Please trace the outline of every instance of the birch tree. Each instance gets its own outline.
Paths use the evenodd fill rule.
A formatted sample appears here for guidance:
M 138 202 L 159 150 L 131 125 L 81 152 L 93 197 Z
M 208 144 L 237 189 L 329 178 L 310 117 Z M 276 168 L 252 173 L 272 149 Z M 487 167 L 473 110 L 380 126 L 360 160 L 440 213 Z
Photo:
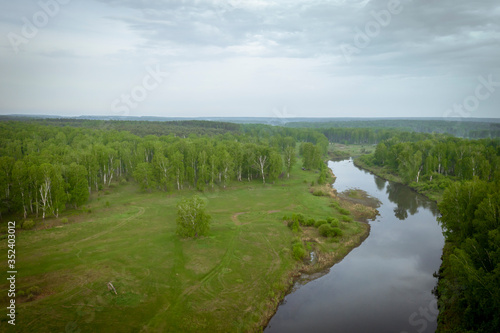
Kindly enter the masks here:
M 177 234 L 182 237 L 192 237 L 196 238 L 207 234 L 210 228 L 211 216 L 205 212 L 205 202 L 196 195 L 190 198 L 185 199 L 177 205 L 178 212 L 177 221 Z

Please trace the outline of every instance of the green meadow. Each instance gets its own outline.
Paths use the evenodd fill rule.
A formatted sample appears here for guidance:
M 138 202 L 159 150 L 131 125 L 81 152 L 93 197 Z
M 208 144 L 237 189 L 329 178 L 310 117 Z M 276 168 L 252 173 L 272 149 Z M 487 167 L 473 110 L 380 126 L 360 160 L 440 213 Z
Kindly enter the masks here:
M 318 179 L 318 173 L 302 170 L 297 162 L 289 178 L 265 185 L 258 181 L 246 182 L 232 182 L 226 189 L 218 188 L 197 193 L 207 202 L 207 212 L 213 217 L 209 236 L 193 239 L 181 239 L 176 233 L 177 202 L 195 192 L 189 189 L 168 193 L 158 191 L 144 192 L 133 182 L 117 185 L 99 192 L 80 210 L 68 211 L 57 219 L 36 220 L 36 229 L 26 231 L 17 227 L 16 250 L 17 287 L 16 300 L 16 328 L 7 325 L 8 316 L 2 315 L 1 330 L 21 332 L 169 332 L 261 331 L 300 272 L 323 269 L 343 257 L 367 235 L 368 226 L 343 217 L 334 197 L 312 195 L 311 183 Z M 283 215 L 299 213 L 308 218 L 320 219 L 338 217 L 343 233 L 341 237 L 323 238 L 315 227 L 302 227 L 302 232 L 293 232 L 283 220 Z M 298 239 L 302 240 L 306 249 L 315 251 L 325 260 L 312 264 L 292 257 L 292 243 Z M 7 282 L 0 285 L 2 304 L 7 304 Z M 1 252 L 7 254 L 7 241 L 1 241 Z M 110 281 L 118 293 L 107 288 Z M 5 259 L 0 269 L 7 271 Z

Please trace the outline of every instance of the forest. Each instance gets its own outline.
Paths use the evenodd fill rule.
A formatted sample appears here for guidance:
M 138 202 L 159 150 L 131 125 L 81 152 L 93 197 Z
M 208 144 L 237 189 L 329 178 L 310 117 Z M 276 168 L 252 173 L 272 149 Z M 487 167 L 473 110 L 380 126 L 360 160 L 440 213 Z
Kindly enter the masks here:
M 136 133 L 145 134 L 156 128 L 163 133 L 169 132 L 173 123 L 134 122 L 102 124 L 101 121 L 64 121 L 53 120 L 40 122 L 0 122 L 0 188 L 1 216 L 22 213 L 24 218 L 31 214 L 44 218 L 49 214 L 57 217 L 67 206 L 76 207 L 86 203 L 89 195 L 108 187 L 114 182 L 126 182 L 133 179 L 146 191 L 157 189 L 164 191 L 180 190 L 185 187 L 201 191 L 216 186 L 225 187 L 230 180 L 238 181 L 260 179 L 263 183 L 272 182 L 290 172 L 295 160 L 297 140 L 310 143 L 301 149 L 302 154 L 308 156 L 306 165 L 308 169 L 319 169 L 329 141 L 322 135 L 310 130 L 276 128 L 263 125 L 249 125 L 240 131 L 238 125 L 218 123 L 199 122 L 179 123 L 177 131 L 192 131 L 186 138 L 172 134 L 159 136 L 149 134 L 141 136 L 113 128 L 133 128 Z M 213 133 L 214 128 L 225 130 L 224 134 Z M 206 129 L 207 135 L 197 135 L 202 132 Z M 104 131 L 103 126 L 112 128 Z

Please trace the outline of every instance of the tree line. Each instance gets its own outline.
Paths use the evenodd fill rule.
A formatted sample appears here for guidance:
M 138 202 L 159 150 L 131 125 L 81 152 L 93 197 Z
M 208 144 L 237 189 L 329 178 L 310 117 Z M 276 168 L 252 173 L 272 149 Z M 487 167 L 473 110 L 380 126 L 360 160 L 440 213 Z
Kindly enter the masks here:
M 162 136 L 148 135 L 142 137 L 125 131 L 86 128 L 85 126 L 57 126 L 32 122 L 2 122 L 0 126 L 0 214 L 23 214 L 24 218 L 31 214 L 44 218 L 48 215 L 56 216 L 68 206 L 77 207 L 86 203 L 90 195 L 110 186 L 114 182 L 136 181 L 143 190 L 155 190 L 172 191 L 189 188 L 201 191 L 219 186 L 225 187 L 232 181 L 249 181 L 258 180 L 263 183 L 272 182 L 281 177 L 288 177 L 295 160 L 297 140 L 305 141 L 313 152 L 314 163 L 306 166 L 318 169 L 317 154 L 324 155 L 328 147 L 328 141 L 322 134 L 309 130 L 286 129 L 262 125 L 251 125 L 235 133 L 197 135 L 199 127 L 185 138 L 171 134 Z M 137 124 L 139 128 L 145 125 Z
M 458 121 L 454 120 L 428 119 L 361 119 L 354 120 L 347 118 L 335 119 L 326 119 L 311 121 L 291 122 L 286 124 L 287 127 L 304 128 L 317 128 L 323 131 L 341 128 L 347 130 L 346 135 L 350 129 L 354 134 L 358 128 L 366 133 L 373 132 L 370 134 L 364 134 L 367 139 L 369 135 L 381 133 L 387 130 L 396 130 L 401 132 L 435 133 L 452 135 L 456 137 L 471 138 L 479 139 L 482 138 L 494 138 L 500 136 L 500 124 L 497 120 L 481 119 L 462 119 Z M 348 142 L 352 144 L 357 142 Z
M 500 140 L 494 139 L 470 140 L 436 135 L 424 140 L 413 142 L 406 142 L 396 138 L 387 139 L 379 143 L 372 158 L 365 158 L 366 162 L 380 166 L 384 166 L 390 171 L 399 174 L 405 183 L 419 183 L 423 181 L 430 183 L 439 181 L 446 177 L 450 180 L 471 180 L 475 178 L 486 181 L 497 179 L 500 175 Z

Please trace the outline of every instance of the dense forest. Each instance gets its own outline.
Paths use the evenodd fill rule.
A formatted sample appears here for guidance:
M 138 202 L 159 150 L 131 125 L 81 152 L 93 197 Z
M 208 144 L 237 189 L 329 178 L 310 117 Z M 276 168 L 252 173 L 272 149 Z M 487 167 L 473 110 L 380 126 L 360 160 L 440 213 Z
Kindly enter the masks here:
M 440 221 L 446 240 L 443 261 L 439 274 L 439 282 L 436 292 L 439 297 L 439 307 L 440 311 L 438 331 L 447 332 L 500 332 L 500 249 L 500 139 L 469 140 L 450 137 L 434 136 L 422 141 L 406 142 L 394 137 L 378 143 L 374 154 L 360 158 L 365 165 L 381 167 L 388 172 L 398 175 L 402 181 L 421 192 L 437 192 L 442 195 L 438 206 L 441 213 Z
M 397 136 L 383 141 L 378 144 L 373 156 L 364 158 L 367 163 L 385 167 L 390 171 L 398 174 L 406 184 L 415 182 L 414 186 L 442 187 L 441 183 L 449 184 L 452 180 L 469 180 L 476 179 L 487 181 L 491 181 L 500 177 L 500 139 L 492 139 L 470 140 L 445 136 L 433 135 L 423 140 L 413 140 Z
M 307 157 L 306 168 L 320 168 L 323 156 L 328 149 L 328 141 L 322 134 L 309 130 L 286 129 L 260 125 L 249 125 L 243 130 L 238 130 L 238 125 L 217 123 L 209 125 L 205 122 L 179 123 L 178 131 L 192 131 L 187 137 L 180 137 L 173 134 L 159 136 L 155 135 L 139 136 L 128 131 L 112 129 L 103 130 L 103 127 L 133 128 L 135 132 L 143 134 L 154 128 L 164 134 L 177 124 L 168 123 L 132 122 L 103 124 L 99 121 L 62 121 L 52 120 L 47 122 L 5 122 L 0 124 L 0 200 L 2 204 L 1 215 L 22 213 L 25 218 L 31 214 L 45 218 L 48 214 L 56 216 L 67 207 L 77 207 L 85 203 L 90 195 L 112 185 L 113 182 L 126 182 L 133 179 L 145 190 L 175 191 L 186 187 L 202 191 L 215 186 L 226 187 L 229 181 L 250 181 L 258 179 L 264 183 L 275 180 L 288 174 L 295 161 L 296 141 L 308 143 L 299 151 Z M 226 134 L 214 134 L 213 128 L 224 130 Z M 208 134 L 201 136 L 197 134 L 206 129 Z M 74 123 L 78 126 L 66 126 Z

